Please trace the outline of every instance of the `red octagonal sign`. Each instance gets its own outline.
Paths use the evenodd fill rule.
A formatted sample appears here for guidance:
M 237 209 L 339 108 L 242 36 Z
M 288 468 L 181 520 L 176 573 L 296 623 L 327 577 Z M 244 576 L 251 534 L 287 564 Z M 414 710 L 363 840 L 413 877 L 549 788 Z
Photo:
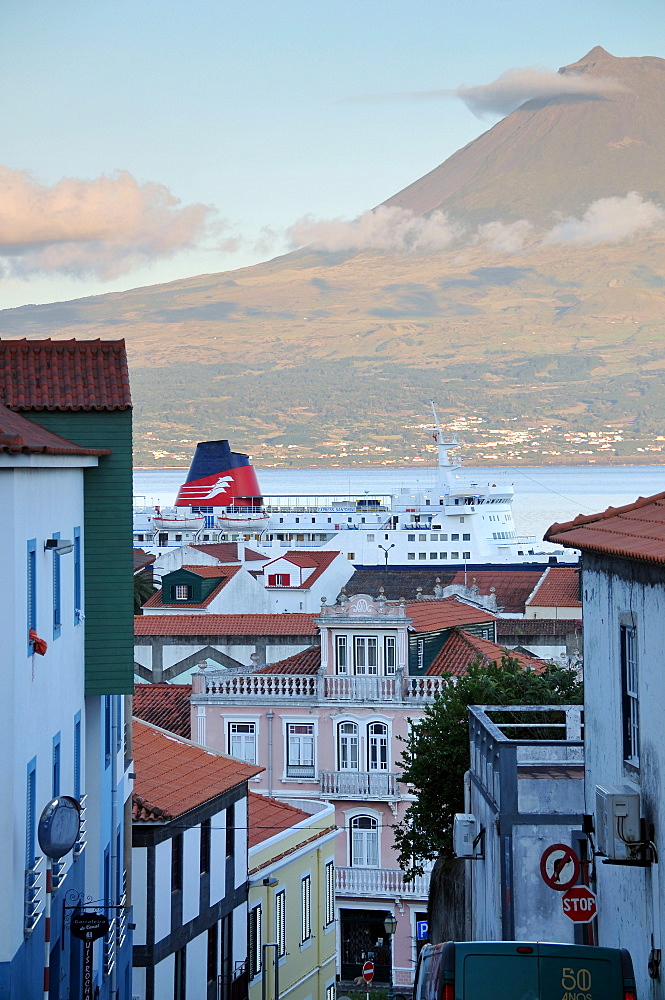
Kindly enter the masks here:
M 588 923 L 595 917 L 597 912 L 596 897 L 594 892 L 586 886 L 574 886 L 566 891 L 562 897 L 562 905 L 564 914 L 573 921 L 579 923 Z

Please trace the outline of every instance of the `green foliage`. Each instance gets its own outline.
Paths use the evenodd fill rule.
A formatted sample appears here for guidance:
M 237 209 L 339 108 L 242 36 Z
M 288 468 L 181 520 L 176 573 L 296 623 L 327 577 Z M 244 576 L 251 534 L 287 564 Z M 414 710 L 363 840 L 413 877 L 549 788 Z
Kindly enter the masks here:
M 400 780 L 413 786 L 417 800 L 409 806 L 402 822 L 394 826 L 395 843 L 400 853 L 399 863 L 409 879 L 423 873 L 422 862 L 427 859 L 452 856 L 452 830 L 454 814 L 464 810 L 464 773 L 469 767 L 468 705 L 534 705 L 577 704 L 582 702 L 582 685 L 578 682 L 574 671 L 551 664 L 540 673 L 524 668 L 517 659 L 505 655 L 499 663 L 484 664 L 478 661 L 469 665 L 466 676 L 455 679 L 426 707 L 423 719 L 411 729 L 401 761 L 404 768 Z M 539 733 L 530 729 L 528 738 L 556 738 L 557 730 Z M 506 712 L 496 722 L 520 721 L 516 713 Z M 511 729 L 513 738 L 527 735 Z
M 144 573 L 138 573 L 134 575 L 134 614 L 137 615 L 141 614 L 142 605 L 155 593 L 156 589 L 150 576 Z

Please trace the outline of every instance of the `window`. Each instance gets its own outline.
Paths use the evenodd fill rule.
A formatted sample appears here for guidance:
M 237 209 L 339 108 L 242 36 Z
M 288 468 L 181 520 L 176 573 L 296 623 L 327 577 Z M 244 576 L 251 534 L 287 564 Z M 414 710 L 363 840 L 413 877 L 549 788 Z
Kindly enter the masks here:
M 347 722 L 339 724 L 338 731 L 338 750 L 339 770 L 346 770 L 351 769 L 357 770 L 359 766 L 359 747 L 358 726 L 353 723 Z
M 471 537 L 470 533 L 463 533 L 462 536 L 462 540 L 465 541 L 470 541 Z
M 407 554 L 407 560 L 415 560 L 415 552 L 410 552 L 408 553 Z
M 175 952 L 174 959 L 174 987 L 173 994 L 174 1000 L 185 1000 L 186 992 L 186 946 Z
M 396 637 L 392 636 L 386 636 L 384 639 L 384 652 L 385 674 L 394 674 L 396 669 Z
M 351 819 L 351 866 L 360 867 L 378 867 L 378 823 L 375 818 L 367 816 L 356 816 Z
M 357 636 L 354 638 L 355 652 L 355 673 L 360 675 L 367 674 L 378 674 L 378 641 L 377 637 L 365 636 Z
M 182 541 L 182 534 L 178 533 L 176 533 L 175 536 L 175 541 Z
M 268 586 L 279 586 L 290 587 L 290 574 L 280 573 L 282 574 L 277 573 L 268 575 Z
M 256 725 L 253 723 L 229 723 L 229 737 L 228 742 L 230 755 L 250 764 L 256 764 L 257 757 L 256 736 Z
M 285 890 L 281 890 L 275 894 L 275 928 L 278 958 L 286 956 L 286 912 L 285 903 L 286 895 Z
M 235 854 L 235 805 L 231 804 L 226 810 L 226 858 L 232 858 Z
M 441 533 L 439 536 L 439 541 L 448 541 L 448 534 L 446 533 Z
M 74 728 L 73 753 L 74 757 L 73 764 L 74 773 L 73 778 L 73 791 L 74 797 L 79 801 L 81 797 L 81 713 L 80 711 L 75 715 Z
M 451 536 L 451 541 L 459 541 L 459 533 L 452 533 Z
M 430 552 L 429 556 L 430 558 L 430 560 L 436 560 L 438 555 L 437 552 Z
M 207 942 L 207 981 L 208 985 L 214 984 L 217 985 L 218 969 L 218 922 L 208 929 Z
M 621 625 L 621 646 L 620 653 L 621 657 L 623 708 L 623 729 L 624 759 L 635 766 L 639 766 L 640 743 L 639 738 L 639 711 L 638 688 L 637 643 L 636 630 L 634 626 Z
M 388 730 L 386 725 L 381 723 L 371 723 L 368 728 L 368 771 L 388 770 Z
M 301 880 L 301 942 L 308 941 L 311 937 L 311 875 L 306 875 Z
M 26 869 L 30 869 L 34 866 L 35 860 L 35 836 L 36 814 L 36 758 L 33 758 L 28 765 L 27 770 L 26 801 L 26 856 L 25 865 Z
M 80 625 L 83 619 L 82 571 L 81 552 L 81 531 L 80 527 L 74 527 L 74 534 L 74 625 Z
M 442 560 L 446 560 L 447 558 L 447 552 L 440 552 L 439 555 L 439 559 Z
M 353 561 L 355 558 L 355 554 L 354 552 L 351 552 L 347 553 L 347 558 L 349 561 Z
M 54 639 L 59 637 L 61 633 L 61 569 L 60 556 L 54 549 L 52 552 L 52 599 L 53 617 L 52 622 Z M 57 540 L 60 540 L 60 532 L 55 532 L 52 537 Z
M 52 756 L 52 798 L 56 798 L 60 795 L 61 773 L 61 737 L 59 732 L 53 739 Z
M 314 754 L 314 724 L 307 724 L 289 723 L 287 727 L 287 777 L 315 777 Z
M 344 635 L 338 635 L 335 640 L 336 646 L 336 672 L 339 674 L 346 674 L 348 665 L 347 652 L 347 637 Z
M 112 705 L 111 696 L 105 694 L 104 699 L 104 735 L 105 757 L 105 766 L 108 767 L 111 760 L 111 749 L 112 735 L 111 737 L 112 721 L 111 717 L 112 709 Z
M 328 861 L 325 865 L 325 927 L 330 925 L 334 922 L 335 916 L 334 910 L 335 902 L 335 882 L 334 861 Z
M 462 554 L 462 558 L 465 560 L 470 560 L 471 556 L 471 555 L 470 551 L 464 551 Z
M 451 551 L 450 557 L 454 560 L 459 560 L 459 551 Z
M 427 539 L 427 535 L 425 534 L 419 534 L 418 539 L 420 541 L 426 541 Z
M 262 928 L 262 911 L 261 904 L 250 910 L 248 917 L 248 961 L 250 978 L 253 978 L 261 973 Z
M 421 560 L 425 560 L 426 558 L 426 554 L 425 552 L 422 552 L 418 553 L 418 559 Z
M 27 544 L 27 595 L 26 608 L 27 630 L 28 634 L 32 630 L 37 630 L 37 604 L 36 581 L 36 539 L 30 539 Z M 32 645 L 28 637 L 28 655 L 32 655 L 33 651 Z
M 410 542 L 415 542 L 415 534 L 408 534 L 407 537 L 407 541 Z
M 201 822 L 200 833 L 200 873 L 210 873 L 211 847 L 211 819 L 206 819 Z
M 375 538 L 374 534 L 368 534 L 367 537 L 367 541 L 370 542 L 374 542 Z
M 171 891 L 178 891 L 182 889 L 183 862 L 183 835 L 179 834 L 172 838 L 171 880 Z
M 430 541 L 438 541 L 438 534 L 431 534 L 430 537 Z
M 190 585 L 179 584 L 175 585 L 171 585 L 170 590 L 171 596 L 171 600 L 180 601 L 189 600 L 192 596 L 192 588 Z
M 422 670 L 424 667 L 424 640 L 417 640 L 417 665 L 419 670 Z

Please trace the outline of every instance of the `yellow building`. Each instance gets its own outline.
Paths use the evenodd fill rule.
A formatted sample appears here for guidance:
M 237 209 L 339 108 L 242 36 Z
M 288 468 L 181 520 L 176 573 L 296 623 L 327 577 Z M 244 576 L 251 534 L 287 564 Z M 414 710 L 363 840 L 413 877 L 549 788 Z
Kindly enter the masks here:
M 335 825 L 334 805 L 310 800 L 299 801 L 300 808 L 257 793 L 249 792 L 249 862 L 248 960 L 250 983 L 250 1000 L 315 1000 L 334 1000 L 338 943 L 335 916 L 334 839 L 340 831 Z

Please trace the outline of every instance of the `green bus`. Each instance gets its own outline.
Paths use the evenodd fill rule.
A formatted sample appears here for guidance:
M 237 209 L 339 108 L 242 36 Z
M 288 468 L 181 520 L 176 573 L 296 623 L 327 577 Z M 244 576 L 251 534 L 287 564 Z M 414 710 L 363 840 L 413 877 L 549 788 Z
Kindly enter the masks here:
M 447 942 L 423 947 L 418 960 L 413 1000 L 637 1000 L 632 961 L 628 950 L 581 945 L 533 942 Z

